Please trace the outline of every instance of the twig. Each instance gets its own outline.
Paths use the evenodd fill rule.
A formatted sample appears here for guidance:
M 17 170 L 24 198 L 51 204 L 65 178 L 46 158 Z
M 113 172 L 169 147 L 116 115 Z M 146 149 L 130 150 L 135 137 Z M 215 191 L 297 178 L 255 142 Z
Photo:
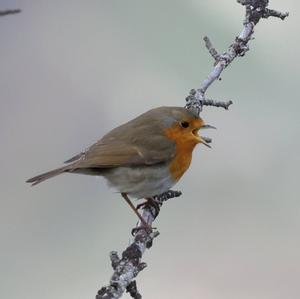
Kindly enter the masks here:
M 204 38 L 206 47 L 215 61 L 214 68 L 208 76 L 202 83 L 199 89 L 192 89 L 186 99 L 186 108 L 194 111 L 199 114 L 202 110 L 203 106 L 210 106 L 221 107 L 227 110 L 233 101 L 223 102 L 206 98 L 205 94 L 208 88 L 215 80 L 219 78 L 223 70 L 238 56 L 244 56 L 249 49 L 248 43 L 252 36 L 254 28 L 261 18 L 267 18 L 272 16 L 284 19 L 288 14 L 269 9 L 267 8 L 269 0 L 238 0 L 236 1 L 245 6 L 246 10 L 246 14 L 243 29 L 239 35 L 224 54 L 219 54 L 212 44 L 208 37 Z M 145 228 L 141 228 L 141 223 L 139 222 L 136 227 L 133 241 L 122 254 L 122 258 L 119 258 L 116 252 L 111 252 L 110 257 L 114 272 L 111 278 L 109 285 L 100 289 L 95 299 L 113 299 L 120 298 L 126 290 L 133 298 L 138 299 L 142 298 L 137 288 L 135 278 L 147 265 L 141 262 L 142 256 L 146 249 L 151 247 L 154 239 L 160 233 L 147 231 Z M 150 227 L 158 215 L 160 210 L 149 204 L 145 204 L 141 210 L 143 217 Z M 153 198 L 160 209 L 164 201 L 182 194 L 178 191 L 169 191 Z M 207 143 L 211 142 L 211 138 L 202 137 Z
M 244 56 L 249 49 L 248 44 L 254 32 L 254 28 L 261 18 L 267 18 L 271 16 L 281 18 L 283 21 L 288 15 L 288 13 L 282 13 L 268 8 L 269 0 L 238 0 L 236 1 L 246 7 L 246 14 L 241 33 L 236 37 L 235 41 L 231 44 L 226 52 L 220 55 L 215 49 L 208 37 L 204 37 L 206 47 L 215 60 L 214 68 L 198 89 L 192 89 L 190 93 L 186 98 L 186 108 L 195 111 L 198 115 L 202 110 L 203 106 L 211 106 L 222 107 L 227 110 L 232 103 L 231 101 L 227 102 L 220 102 L 209 99 L 206 98 L 205 94 L 208 88 L 215 80 L 219 78 L 223 70 L 237 57 Z
M 210 106 L 221 107 L 225 109 L 226 110 L 228 110 L 229 106 L 233 103 L 231 100 L 226 102 L 222 101 L 213 101 L 215 100 L 205 98 L 202 102 L 202 106 Z M 197 91 L 194 89 L 193 88 L 190 92 L 189 96 L 186 98 L 186 102 L 190 102 L 190 101 L 194 100 L 195 95 L 196 97 Z
M 283 21 L 289 14 L 287 11 L 286 13 L 282 13 L 278 11 L 270 9 L 266 9 L 265 14 L 264 13 L 263 18 L 267 18 L 271 16 L 281 18 Z
M 12 9 L 8 10 L 5 10 L 1 11 L 0 9 L 0 16 L 4 16 L 14 14 L 20 13 L 21 11 L 21 9 Z
M 205 45 L 209 52 L 215 60 L 217 62 L 218 62 L 220 58 L 220 54 L 217 51 L 213 46 L 210 40 L 206 35 L 203 39 L 205 43 Z

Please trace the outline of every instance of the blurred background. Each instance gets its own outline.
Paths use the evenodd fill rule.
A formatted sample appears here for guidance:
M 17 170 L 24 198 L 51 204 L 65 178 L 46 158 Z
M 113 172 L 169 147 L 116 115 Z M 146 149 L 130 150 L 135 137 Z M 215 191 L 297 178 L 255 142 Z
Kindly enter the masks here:
M 63 175 L 32 188 L 24 182 L 27 178 L 56 167 L 94 142 L 109 130 L 151 108 L 163 105 L 185 106 L 184 99 L 191 88 L 197 88 L 211 70 L 213 62 L 203 44 L 202 37 L 207 34 L 219 51 L 225 51 L 241 29 L 245 9 L 234 1 L 207 0 L 97 1 L 29 1 L 0 0 L 0 9 L 21 8 L 23 13 L 0 18 L 0 91 L 1 188 L 0 229 L 0 298 L 61 299 L 94 298 L 97 290 L 108 282 L 112 272 L 108 256 L 111 250 L 122 251 L 130 241 L 130 231 L 136 221 L 136 217 L 117 193 L 107 187 L 102 178 L 74 175 Z M 271 0 L 271 8 L 290 12 L 290 16 L 284 23 L 279 19 L 262 20 L 257 26 L 246 57 L 236 60 L 223 74 L 222 79 L 209 88 L 207 95 L 215 99 L 235 101 L 228 112 L 218 108 L 205 108 L 202 117 L 219 130 L 204 132 L 213 139 L 213 150 L 200 146 L 195 150 L 192 166 L 175 189 L 183 190 L 183 196 L 169 201 L 163 208 L 155 224 L 161 233 L 143 259 L 150 266 L 138 276 L 138 286 L 144 298 L 267 299 L 300 298 L 300 224 L 299 157 L 300 145 L 298 49 L 300 45 L 299 32 L 299 2 L 295 0 Z

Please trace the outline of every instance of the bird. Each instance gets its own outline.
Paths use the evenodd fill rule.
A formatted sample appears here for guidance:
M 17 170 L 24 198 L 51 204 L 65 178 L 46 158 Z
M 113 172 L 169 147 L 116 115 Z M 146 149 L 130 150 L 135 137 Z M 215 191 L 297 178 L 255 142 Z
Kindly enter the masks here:
M 138 210 L 132 203 L 130 198 L 150 200 L 153 196 L 161 194 L 167 191 L 177 183 L 189 167 L 192 159 L 192 153 L 196 145 L 200 143 L 210 147 L 202 136 L 198 135 L 199 130 L 205 128 L 216 128 L 205 124 L 197 113 L 182 107 L 168 107 L 164 106 L 149 110 L 132 120 L 113 129 L 90 147 L 64 162 L 66 165 L 30 178 L 25 182 L 36 185 L 48 179 L 64 173 L 71 173 L 102 176 L 106 179 L 109 185 L 113 187 L 119 192 L 142 222 L 145 227 L 147 225 Z

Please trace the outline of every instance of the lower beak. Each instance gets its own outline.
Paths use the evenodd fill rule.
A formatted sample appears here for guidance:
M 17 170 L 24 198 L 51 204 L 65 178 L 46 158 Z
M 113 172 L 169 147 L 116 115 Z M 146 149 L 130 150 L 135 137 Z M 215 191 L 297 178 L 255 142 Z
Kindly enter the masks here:
M 211 145 L 210 147 L 209 142 L 211 142 L 210 138 L 209 140 L 204 137 L 198 136 L 197 135 L 197 140 L 198 142 L 203 144 L 208 147 L 211 148 Z
M 200 143 L 201 143 L 210 148 L 212 148 L 208 143 L 203 137 L 199 137 Z

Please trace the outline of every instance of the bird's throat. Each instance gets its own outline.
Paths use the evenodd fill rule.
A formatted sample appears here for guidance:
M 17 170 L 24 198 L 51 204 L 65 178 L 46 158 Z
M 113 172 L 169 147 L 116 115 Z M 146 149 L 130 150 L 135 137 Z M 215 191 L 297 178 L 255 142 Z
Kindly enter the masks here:
M 175 130 L 171 128 L 165 131 L 166 136 L 170 139 L 174 140 L 176 144 L 176 151 L 175 155 L 171 161 L 169 165 L 169 169 L 172 177 L 175 181 L 178 181 L 186 171 L 189 167 L 192 159 L 192 153 L 197 143 L 194 139 L 190 138 L 189 136 L 185 136 L 181 134 Z

